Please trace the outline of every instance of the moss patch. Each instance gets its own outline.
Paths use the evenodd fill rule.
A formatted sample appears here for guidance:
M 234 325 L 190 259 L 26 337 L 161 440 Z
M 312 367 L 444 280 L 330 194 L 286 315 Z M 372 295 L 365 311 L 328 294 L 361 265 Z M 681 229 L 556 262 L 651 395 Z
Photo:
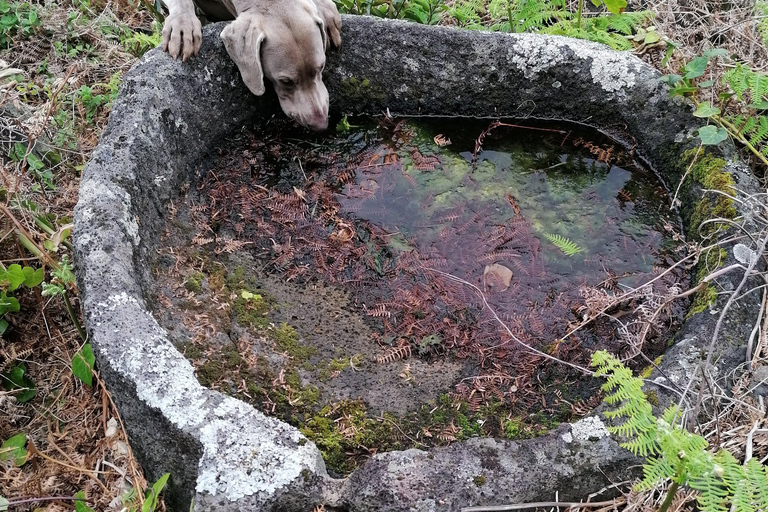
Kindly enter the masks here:
M 198 271 L 190 275 L 184 283 L 184 287 L 189 291 L 196 292 L 194 293 L 200 292 L 202 284 L 204 278 L 204 274 Z
M 706 252 L 698 265 L 695 279 L 696 283 L 700 283 L 705 277 L 715 270 L 723 265 L 726 260 L 727 253 L 724 249 L 718 248 L 712 248 Z M 708 284 L 705 288 L 701 290 L 695 295 L 691 306 L 686 317 L 687 318 L 704 311 L 714 304 L 717 298 L 717 292 L 712 284 Z
M 698 149 L 693 149 L 684 153 L 682 161 L 687 167 L 692 165 L 690 175 L 695 182 L 707 189 L 719 191 L 730 195 L 734 194 L 734 184 L 732 176 L 725 170 L 726 162 L 709 154 L 701 155 Z M 699 233 L 703 238 L 726 228 L 725 224 L 709 223 L 702 225 L 705 221 L 715 218 L 733 219 L 737 213 L 732 200 L 721 194 L 709 194 L 697 202 L 693 209 L 690 221 L 690 232 Z
M 300 337 L 298 331 L 286 323 L 282 323 L 280 327 L 273 327 L 268 330 L 269 337 L 273 339 L 278 349 L 285 352 L 297 362 L 304 362 L 317 353 L 317 348 L 303 345 L 300 342 Z
M 486 483 L 486 477 L 482 475 L 478 475 L 480 476 L 475 476 L 473 479 L 473 483 L 478 487 L 483 487 Z

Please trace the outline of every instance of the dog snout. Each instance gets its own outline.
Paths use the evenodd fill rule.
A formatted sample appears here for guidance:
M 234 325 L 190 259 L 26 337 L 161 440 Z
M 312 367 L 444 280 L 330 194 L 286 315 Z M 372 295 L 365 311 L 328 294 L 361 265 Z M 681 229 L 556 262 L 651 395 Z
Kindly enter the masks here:
M 328 127 L 328 115 L 327 108 L 315 108 L 313 113 L 309 127 L 317 131 L 325 131 Z

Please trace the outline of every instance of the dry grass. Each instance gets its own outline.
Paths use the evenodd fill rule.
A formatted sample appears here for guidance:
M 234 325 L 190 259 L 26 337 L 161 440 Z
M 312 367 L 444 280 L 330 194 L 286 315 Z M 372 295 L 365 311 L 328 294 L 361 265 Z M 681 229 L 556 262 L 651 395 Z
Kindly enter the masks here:
M 127 70 L 135 61 L 139 43 L 125 43 L 126 36 L 140 32 L 150 35 L 152 18 L 137 0 L 95 0 L 90 3 L 74 0 L 35 2 L 42 24 L 27 37 L 13 37 L 10 49 L 0 51 L 0 69 L 19 68 L 23 74 L 17 81 L 0 80 L 0 143 L 2 162 L 0 173 L 0 201 L 11 209 L 17 221 L 38 247 L 51 237 L 35 221 L 34 215 L 44 213 L 57 227 L 71 220 L 80 173 L 99 137 L 108 117 L 108 105 L 97 105 L 92 112 L 76 92 L 83 86 L 91 87 L 93 94 L 110 94 L 110 78 Z M 0 461 L 0 495 L 10 499 L 73 495 L 82 489 L 95 510 L 122 510 L 121 498 L 130 486 L 145 487 L 140 469 L 132 457 L 117 412 L 99 380 L 91 389 L 73 377 L 70 367 L 72 356 L 83 344 L 59 297 L 50 299 L 41 296 L 39 288 L 18 293 L 23 310 L 7 316 L 11 326 L 0 344 L 0 372 L 23 362 L 38 391 L 33 401 L 17 404 L 14 393 L 0 390 L 0 441 L 23 431 L 34 446 L 28 462 L 18 469 Z M 732 3 L 709 0 L 630 0 L 630 7 L 654 10 L 658 31 L 682 45 L 662 72 L 676 71 L 682 63 L 712 47 L 723 47 L 755 70 L 768 70 L 768 12 L 760 11 L 753 0 Z M 716 388 L 705 405 L 714 413 L 702 429 L 714 447 L 725 447 L 742 459 L 746 453 L 764 459 L 768 454 L 768 424 L 763 403 L 757 402 L 750 395 L 748 373 L 736 377 L 733 389 Z M 48 165 L 55 188 L 46 187 L 43 179 L 20 162 L 8 158 L 14 142 L 37 151 L 53 146 L 61 160 Z M 11 218 L 0 218 L 0 262 L 9 263 L 39 264 L 21 244 Z M 627 493 L 622 499 L 625 509 L 646 512 L 656 510 L 664 495 L 663 487 L 646 494 Z M 19 507 L 13 510 L 72 510 L 71 502 L 42 502 Z M 693 496 L 682 492 L 670 510 L 691 509 Z M 661 52 L 643 56 L 661 69 Z M 768 345 L 763 339 L 763 350 L 755 364 L 765 364 Z M 709 69 L 715 77 L 727 64 L 719 63 Z M 29 201 L 38 207 L 34 213 L 19 201 Z M 56 259 L 68 250 L 63 246 Z

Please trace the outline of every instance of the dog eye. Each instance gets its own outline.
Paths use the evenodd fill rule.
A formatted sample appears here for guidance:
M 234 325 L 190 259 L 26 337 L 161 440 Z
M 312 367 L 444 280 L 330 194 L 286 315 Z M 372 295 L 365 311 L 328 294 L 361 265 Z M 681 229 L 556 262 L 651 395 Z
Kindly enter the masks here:
M 284 78 L 279 79 L 280 83 L 287 87 L 292 87 L 296 84 L 295 83 L 292 79 Z

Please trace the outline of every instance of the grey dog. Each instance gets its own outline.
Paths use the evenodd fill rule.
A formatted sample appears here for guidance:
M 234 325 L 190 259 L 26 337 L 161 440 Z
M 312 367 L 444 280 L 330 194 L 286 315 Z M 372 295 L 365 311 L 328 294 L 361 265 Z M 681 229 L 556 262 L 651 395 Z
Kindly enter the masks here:
M 202 40 L 201 24 L 195 13 L 195 3 L 209 18 L 223 20 L 234 19 L 220 35 L 230 56 L 236 64 L 244 82 L 252 93 L 259 96 L 265 93 L 264 76 L 272 83 L 278 95 L 281 107 L 288 116 L 302 125 L 315 130 L 327 129 L 329 99 L 327 90 L 321 79 L 325 63 L 325 53 L 331 42 L 337 48 L 341 46 L 341 19 L 333 0 L 194 0 L 164 0 L 169 10 L 162 32 L 163 48 L 175 59 L 181 56 L 183 61 L 199 52 Z

